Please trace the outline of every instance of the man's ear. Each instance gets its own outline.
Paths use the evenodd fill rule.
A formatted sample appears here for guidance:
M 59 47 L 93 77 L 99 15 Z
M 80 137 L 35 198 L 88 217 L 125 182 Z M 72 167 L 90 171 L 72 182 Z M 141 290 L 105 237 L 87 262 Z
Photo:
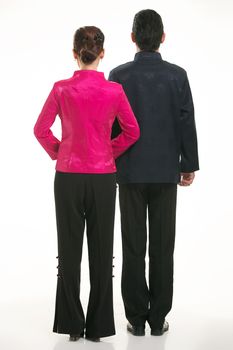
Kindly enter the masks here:
M 131 35 L 131 39 L 133 43 L 136 43 L 136 40 L 135 35 L 132 31 Z
M 164 43 L 164 42 L 166 38 L 166 34 L 164 32 L 161 39 L 161 44 Z

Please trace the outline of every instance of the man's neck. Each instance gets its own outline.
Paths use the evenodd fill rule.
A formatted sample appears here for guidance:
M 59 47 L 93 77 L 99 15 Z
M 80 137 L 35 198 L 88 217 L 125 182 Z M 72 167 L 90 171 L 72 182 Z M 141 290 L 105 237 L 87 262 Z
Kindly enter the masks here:
M 143 50 L 142 50 L 138 47 L 136 47 L 137 54 L 139 52 L 143 52 Z M 153 52 L 155 52 L 159 53 L 159 49 L 158 49 Z

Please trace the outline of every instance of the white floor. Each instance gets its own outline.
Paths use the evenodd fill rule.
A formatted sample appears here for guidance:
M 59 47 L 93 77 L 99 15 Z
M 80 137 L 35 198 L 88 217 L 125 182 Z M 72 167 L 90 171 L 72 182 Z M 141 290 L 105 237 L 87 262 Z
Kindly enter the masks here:
M 102 338 L 100 343 L 93 343 L 82 338 L 77 342 L 68 342 L 68 336 L 55 334 L 51 332 L 53 317 L 53 303 L 49 300 L 24 300 L 26 301 L 7 304 L 1 307 L 1 319 L 5 321 L 1 323 L 0 350 L 59 350 L 84 349 L 123 350 L 153 349 L 162 350 L 229 350 L 233 349 L 232 319 L 217 317 L 210 317 L 202 310 L 183 310 L 178 307 L 174 308 L 171 314 L 168 318 L 170 325 L 170 329 L 168 333 L 160 337 L 151 337 L 147 326 L 145 337 L 135 337 L 125 331 L 126 323 L 124 316 L 121 301 L 115 306 L 115 313 L 117 333 L 114 337 Z
M 19 221 L 7 221 L 7 232 L 4 236 L 5 245 L 1 245 L 0 264 L 1 273 L 0 300 L 0 350 L 71 350 L 75 349 L 136 350 L 233 350 L 233 301 L 232 230 L 226 220 L 226 227 L 223 226 L 224 220 L 208 211 L 199 210 L 199 201 L 190 194 L 191 198 L 184 192 L 180 192 L 179 198 L 175 258 L 174 289 L 173 309 L 167 317 L 170 325 L 170 331 L 161 337 L 150 336 L 148 324 L 145 337 L 135 337 L 126 332 L 126 322 L 120 292 L 121 266 L 121 244 L 119 218 L 119 210 L 117 206 L 116 226 L 114 250 L 115 259 L 114 264 L 114 300 L 116 331 L 116 336 L 101 339 L 101 343 L 92 343 L 83 339 L 74 343 L 68 342 L 68 336 L 56 334 L 52 332 L 54 312 L 57 266 L 56 232 L 52 206 L 48 212 L 48 217 L 42 217 L 37 226 L 28 226 L 18 229 Z M 81 281 L 81 299 L 85 310 L 87 305 L 89 290 L 88 260 L 86 238 L 84 240 Z M 192 211 L 187 203 L 192 203 Z

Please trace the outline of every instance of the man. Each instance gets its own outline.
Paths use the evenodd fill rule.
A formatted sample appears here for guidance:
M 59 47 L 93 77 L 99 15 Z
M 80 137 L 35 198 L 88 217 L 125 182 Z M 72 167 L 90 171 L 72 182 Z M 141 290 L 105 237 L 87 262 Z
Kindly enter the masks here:
M 162 60 L 159 50 L 160 45 L 165 39 L 162 20 L 159 14 L 152 10 L 143 10 L 135 15 L 131 37 L 137 48 L 137 52 L 133 61 L 119 66 L 111 71 L 109 79 L 122 84 L 140 126 L 141 134 L 139 141 L 117 160 L 117 180 L 119 184 L 123 254 L 122 281 L 122 293 L 126 316 L 129 322 L 127 328 L 133 335 L 145 335 L 145 324 L 147 320 L 151 329 L 151 335 L 161 335 L 168 330 L 169 325 L 165 318 L 172 306 L 173 284 L 173 258 L 175 235 L 175 228 L 177 185 L 188 186 L 193 182 L 195 171 L 199 170 L 196 132 L 193 102 L 186 71 L 179 67 Z M 145 275 L 145 259 L 147 239 L 147 212 L 149 227 L 149 281 L 148 286 Z M 116 120 L 113 127 L 113 137 L 119 133 L 120 127 Z

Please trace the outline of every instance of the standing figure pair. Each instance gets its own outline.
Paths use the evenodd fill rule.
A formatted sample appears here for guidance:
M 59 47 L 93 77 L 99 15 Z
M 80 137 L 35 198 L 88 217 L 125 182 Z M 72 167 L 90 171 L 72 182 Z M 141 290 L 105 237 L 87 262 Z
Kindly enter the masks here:
M 112 295 L 112 272 L 113 232 L 115 205 L 116 180 L 119 184 L 123 251 L 122 292 L 129 332 L 135 335 L 145 335 L 145 321 L 149 323 L 152 335 L 161 335 L 169 328 L 164 316 L 171 310 L 173 285 L 173 254 L 174 248 L 177 182 L 185 186 L 191 184 L 198 166 L 197 144 L 192 97 L 186 72 L 181 68 L 164 61 L 158 51 L 160 44 L 165 38 L 161 17 L 154 10 L 144 10 L 135 15 L 133 26 L 132 39 L 138 49 L 134 60 L 111 71 L 109 81 L 105 80 L 103 73 L 97 71 L 98 64 L 104 55 L 104 36 L 100 29 L 93 27 L 82 27 L 75 32 L 73 54 L 80 68 L 71 78 L 55 83 L 41 112 L 34 129 L 35 135 L 52 159 L 57 159 L 54 185 L 58 240 L 58 272 L 54 332 L 70 334 L 70 340 L 76 340 L 85 334 L 88 339 L 96 341 L 103 337 L 115 334 Z M 83 236 L 86 223 L 90 274 L 90 294 L 86 318 L 80 300 L 80 270 Z M 61 118 L 62 136 L 61 142 L 53 135 L 50 129 L 57 115 Z M 147 237 L 147 214 L 149 221 L 149 286 L 145 276 L 145 260 Z

